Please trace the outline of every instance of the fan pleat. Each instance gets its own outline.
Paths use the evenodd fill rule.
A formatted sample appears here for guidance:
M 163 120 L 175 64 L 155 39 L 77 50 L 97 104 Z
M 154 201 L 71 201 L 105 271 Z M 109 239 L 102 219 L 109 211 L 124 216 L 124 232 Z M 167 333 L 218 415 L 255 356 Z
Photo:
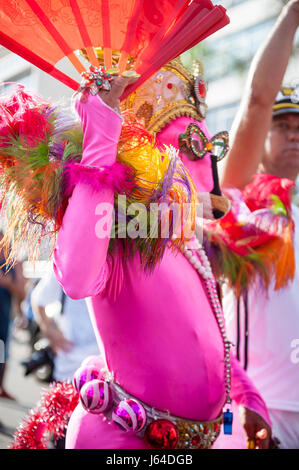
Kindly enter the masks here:
M 85 69 L 75 52 L 85 48 L 90 63 L 94 65 L 99 64 L 94 48 L 102 48 L 106 67 L 111 69 L 115 51 L 119 57 L 118 67 L 122 73 L 127 67 L 129 58 L 134 68 L 141 76 L 135 83 L 126 89 L 122 99 L 126 97 L 164 65 L 228 23 L 229 21 L 224 8 L 220 6 L 214 6 L 210 0 L 168 0 L 58 0 L 54 2 L 46 0 L 0 0 L 0 44 L 21 56 L 75 90 L 76 81 L 59 71 L 56 65 L 66 55 L 80 75 Z
M 49 62 L 48 62 L 20 44 L 0 31 L 0 43 L 6 48 L 17 54 L 34 65 L 50 75 L 73 90 L 77 90 L 80 84 L 56 68 Z
M 101 14 L 102 22 L 103 38 L 104 58 L 104 62 L 105 64 L 108 69 L 112 68 L 112 54 L 111 39 L 110 14 L 110 10 L 109 1 L 107 0 L 102 0 L 101 5 Z
M 46 28 L 52 37 L 59 47 L 68 58 L 80 75 L 86 69 L 75 55 L 70 45 L 66 42 L 62 36 L 35 0 L 26 0 L 26 3 L 29 5 L 33 12 Z
M 95 66 L 98 66 L 98 62 L 97 57 L 92 46 L 92 42 L 87 29 L 80 12 L 80 9 L 76 0 L 70 0 L 70 5 L 77 23 L 78 28 L 88 56 L 88 58 L 91 64 Z

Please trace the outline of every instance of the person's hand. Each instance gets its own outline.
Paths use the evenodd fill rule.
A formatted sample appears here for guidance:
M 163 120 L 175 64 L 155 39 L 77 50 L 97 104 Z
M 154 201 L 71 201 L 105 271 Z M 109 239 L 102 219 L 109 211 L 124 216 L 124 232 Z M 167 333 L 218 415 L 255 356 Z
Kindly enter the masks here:
M 65 338 L 62 332 L 55 323 L 54 321 L 51 321 L 46 324 L 41 325 L 41 330 L 45 337 L 49 339 L 51 348 L 56 355 L 60 351 L 68 352 L 73 348 L 74 343 Z
M 239 407 L 240 417 L 240 421 L 245 430 L 247 437 L 247 449 L 270 449 L 271 433 L 271 429 L 267 422 L 258 414 L 251 410 L 245 407 L 241 406 Z
M 120 112 L 120 99 L 126 87 L 134 83 L 139 77 L 137 74 L 132 76 L 120 76 L 113 79 L 111 83 L 111 91 L 100 90 L 99 95 L 104 102 L 113 109 L 114 109 Z

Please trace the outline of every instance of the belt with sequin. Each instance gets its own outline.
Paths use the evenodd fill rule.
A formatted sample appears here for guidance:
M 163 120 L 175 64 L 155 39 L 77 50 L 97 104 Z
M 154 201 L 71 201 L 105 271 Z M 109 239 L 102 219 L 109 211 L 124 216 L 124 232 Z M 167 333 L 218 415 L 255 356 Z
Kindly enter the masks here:
M 94 414 L 99 413 L 103 413 L 109 421 L 116 422 L 124 431 L 132 433 L 140 438 L 145 439 L 149 447 L 159 449 L 210 449 L 220 433 L 221 426 L 223 419 L 222 413 L 217 419 L 209 421 L 198 421 L 186 419 L 171 414 L 167 411 L 162 411 L 152 407 L 126 392 L 121 386 L 114 381 L 110 373 L 105 372 L 104 376 L 99 380 L 93 380 L 89 381 L 81 388 L 80 393 L 81 403 L 87 411 Z

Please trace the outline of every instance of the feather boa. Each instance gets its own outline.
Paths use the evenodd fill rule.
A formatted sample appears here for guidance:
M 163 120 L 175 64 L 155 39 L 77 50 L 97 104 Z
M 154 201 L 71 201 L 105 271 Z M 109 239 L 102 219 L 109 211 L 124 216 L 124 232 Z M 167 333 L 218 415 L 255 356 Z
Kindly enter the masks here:
M 117 221 L 119 209 L 124 212 L 127 223 L 134 219 L 134 223 L 139 223 L 135 216 L 129 215 L 127 209 L 133 203 L 143 203 L 148 210 L 147 225 L 149 230 L 150 214 L 149 210 L 151 202 L 165 203 L 169 205 L 173 202 L 177 202 L 183 212 L 183 203 L 188 203 L 192 206 L 186 222 L 192 226 L 197 198 L 196 189 L 175 150 L 170 148 L 161 153 L 158 149 L 152 136 L 129 115 L 125 117 L 118 148 L 117 162 L 110 167 L 97 168 L 87 167 L 80 164 L 82 153 L 82 130 L 76 116 L 68 109 L 47 103 L 40 97 L 27 93 L 20 84 L 11 97 L 1 98 L 0 103 L 1 122 L 0 135 L 0 201 L 6 221 L 5 234 L 1 242 L 1 247 L 4 251 L 7 265 L 13 265 L 20 251 L 26 246 L 29 261 L 38 259 L 42 240 L 47 238 L 51 257 L 56 241 L 56 235 L 61 225 L 68 201 L 74 187 L 77 183 L 88 184 L 96 191 L 108 185 L 114 189 L 116 196 L 115 212 Z M 159 213 L 158 224 L 158 235 L 155 239 L 149 235 L 144 239 L 133 240 L 128 237 L 122 240 L 124 257 L 139 253 L 142 266 L 151 270 L 161 259 L 168 243 L 175 249 L 184 243 L 184 231 L 181 229 L 181 236 L 172 241 L 175 226 L 170 226 L 169 236 L 165 238 L 161 236 L 162 217 Z M 109 250 L 111 254 L 120 247 L 117 238 L 111 238 Z M 119 208 L 117 194 L 123 194 L 127 196 L 125 208 Z M 119 228 L 117 224 L 113 229 L 117 235 Z
M 261 282 L 264 288 L 268 288 L 270 280 L 274 277 L 275 281 L 275 289 L 283 288 L 294 277 L 295 265 L 293 242 L 294 225 L 291 216 L 291 193 L 294 183 L 288 179 L 262 174 L 254 175 L 253 182 L 244 188 L 243 193 L 236 189 L 226 191 L 231 203 L 231 211 L 221 219 L 214 222 L 207 221 L 204 228 L 206 249 L 217 278 L 227 280 L 229 285 L 235 292 L 238 297 L 253 282 Z

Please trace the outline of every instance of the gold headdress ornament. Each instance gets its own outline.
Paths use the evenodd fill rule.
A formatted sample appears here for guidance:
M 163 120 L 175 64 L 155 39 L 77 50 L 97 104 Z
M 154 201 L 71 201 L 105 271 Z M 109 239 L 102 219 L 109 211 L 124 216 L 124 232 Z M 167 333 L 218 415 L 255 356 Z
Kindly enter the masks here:
M 113 50 L 111 51 L 112 61 L 112 68 L 116 70 L 118 70 L 119 66 L 119 62 L 121 54 L 121 51 L 117 50 Z M 93 47 L 94 51 L 95 51 L 99 67 L 104 65 L 104 51 L 103 47 Z M 133 57 L 129 55 L 127 58 L 126 63 L 125 70 L 131 70 L 134 65 L 135 61 L 134 57 Z M 88 55 L 86 49 L 82 49 L 78 52 L 88 61 L 89 61 Z
M 149 132 L 153 134 L 158 133 L 166 125 L 178 117 L 185 116 L 201 121 L 205 118 L 207 109 L 205 101 L 206 91 L 206 85 L 203 78 L 203 71 L 200 62 L 196 61 L 193 68 L 193 74 L 183 65 L 180 58 L 176 58 L 165 65 L 126 99 L 122 103 L 122 110 L 130 110 Z
M 203 77 L 203 69 L 200 61 L 194 61 L 192 73 L 182 63 L 180 57 L 169 62 L 164 66 L 122 102 L 122 111 L 130 110 L 151 134 L 155 134 L 162 130 L 165 126 L 178 117 L 185 116 L 201 121 L 206 117 L 207 107 L 205 101 L 207 87 Z M 100 47 L 96 47 L 95 50 L 99 64 L 104 65 L 104 50 Z M 120 51 L 112 51 L 112 62 L 115 73 L 117 70 Z M 126 66 L 126 70 L 132 70 L 134 63 L 134 58 L 129 56 Z M 80 52 L 87 60 L 87 53 L 83 48 Z
M 203 69 L 201 63 L 197 60 L 193 62 L 193 69 L 191 73 L 182 63 L 179 56 L 166 64 L 148 80 L 144 83 L 127 98 L 122 103 L 122 111 L 131 111 L 135 116 L 151 134 L 155 134 L 161 131 L 165 126 L 178 117 L 185 116 L 201 121 L 206 117 L 207 107 L 205 101 L 207 87 L 203 77 Z M 112 50 L 112 66 L 114 70 L 109 70 L 109 72 L 118 72 L 118 63 L 120 55 L 120 51 Z M 104 52 L 102 47 L 94 47 L 100 67 L 104 64 Z M 132 70 L 135 61 L 133 57 L 128 57 L 126 64 L 126 70 Z M 88 60 L 87 52 L 81 48 L 81 54 Z

